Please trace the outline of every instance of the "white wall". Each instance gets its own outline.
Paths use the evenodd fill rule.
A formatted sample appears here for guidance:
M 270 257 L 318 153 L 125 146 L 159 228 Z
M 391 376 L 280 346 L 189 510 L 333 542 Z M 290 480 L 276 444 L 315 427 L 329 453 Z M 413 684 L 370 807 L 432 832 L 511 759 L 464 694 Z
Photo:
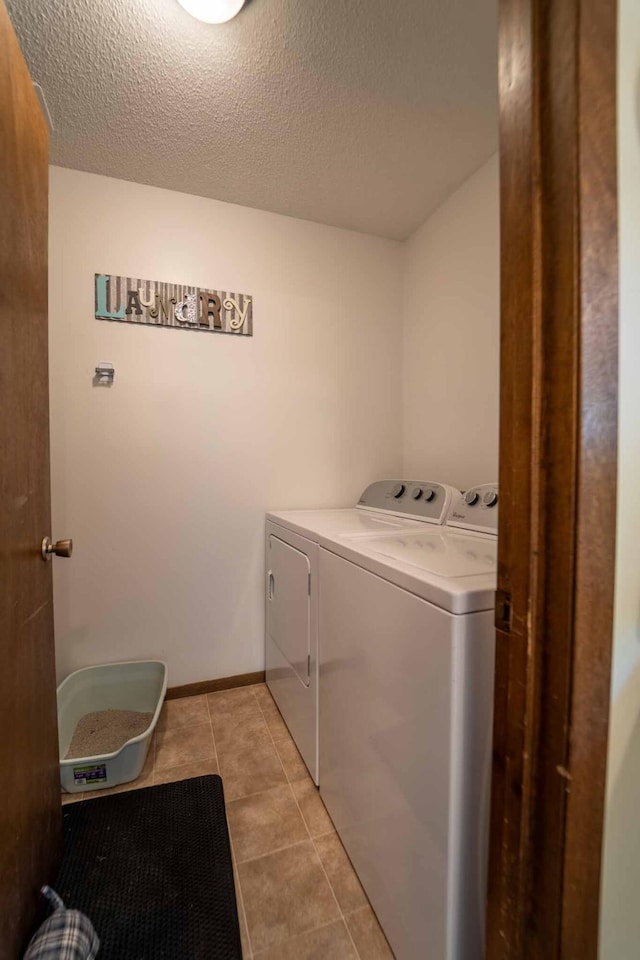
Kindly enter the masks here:
M 498 159 L 495 155 L 457 190 L 406 243 L 404 281 L 405 334 L 403 348 L 404 389 L 403 394 L 403 433 L 404 473 L 408 476 L 444 480 L 462 488 L 498 479 L 499 364 L 499 204 Z
M 618 127 L 620 298 L 618 514 L 612 693 L 610 721 L 607 796 L 601 913 L 601 960 L 635 960 L 640 953 L 640 500 L 637 493 L 640 486 L 640 77 L 640 6 L 636 0 L 619 0 Z
M 349 505 L 371 479 L 401 472 L 401 247 L 397 243 L 200 198 L 63 169 L 51 169 L 50 316 L 53 536 L 74 538 L 74 559 L 55 561 L 56 636 L 60 676 L 87 663 L 156 655 L 169 661 L 171 685 L 263 669 L 263 523 L 266 508 Z M 95 272 L 187 283 L 248 293 L 254 296 L 253 339 L 95 321 L 93 279 Z M 115 363 L 115 384 L 109 389 L 92 386 L 93 369 L 101 359 Z

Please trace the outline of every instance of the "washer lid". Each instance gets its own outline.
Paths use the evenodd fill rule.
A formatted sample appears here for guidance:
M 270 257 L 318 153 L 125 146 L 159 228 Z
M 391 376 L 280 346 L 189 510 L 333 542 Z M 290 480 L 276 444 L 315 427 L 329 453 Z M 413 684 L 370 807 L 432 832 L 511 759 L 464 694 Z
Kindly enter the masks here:
M 366 545 L 371 552 L 418 568 L 422 571 L 435 574 L 440 577 L 457 578 L 495 572 L 497 561 L 497 540 L 453 534 L 444 535 L 407 532 L 378 538 L 367 538 Z
M 497 563 L 497 539 L 493 536 L 460 532 L 441 528 L 430 531 L 411 529 L 381 536 L 357 537 L 343 536 L 319 537 L 321 547 L 360 567 L 416 595 L 453 614 L 463 614 L 494 609 Z

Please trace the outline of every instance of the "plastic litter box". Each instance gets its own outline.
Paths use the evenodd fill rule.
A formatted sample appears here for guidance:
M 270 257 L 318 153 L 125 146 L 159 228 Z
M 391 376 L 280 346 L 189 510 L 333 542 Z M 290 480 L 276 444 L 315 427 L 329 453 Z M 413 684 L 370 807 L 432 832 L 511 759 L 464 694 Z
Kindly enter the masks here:
M 74 793 L 109 787 L 135 780 L 142 772 L 165 696 L 167 685 L 167 667 L 163 661 L 131 661 L 83 668 L 69 675 L 57 688 L 61 786 L 65 792 Z M 79 721 L 89 713 L 103 710 L 123 710 L 153 713 L 151 723 L 142 733 L 128 740 L 115 752 L 98 756 L 77 757 L 64 759 Z

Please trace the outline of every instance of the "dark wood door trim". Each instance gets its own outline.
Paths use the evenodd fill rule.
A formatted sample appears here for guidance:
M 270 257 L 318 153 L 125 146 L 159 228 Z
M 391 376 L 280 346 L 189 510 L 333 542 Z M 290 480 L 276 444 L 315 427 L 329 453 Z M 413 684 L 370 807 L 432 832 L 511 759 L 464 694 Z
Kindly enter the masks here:
M 488 915 L 488 958 L 516 958 L 597 957 L 598 917 L 613 609 L 617 416 L 616 9 L 615 0 L 500 0 L 500 49 L 502 297 L 499 589 L 511 595 L 511 629 L 498 625 Z
M 166 700 L 182 698 L 211 693 L 265 682 L 265 671 L 256 671 L 254 672 L 212 680 L 196 682 L 184 685 L 168 688 L 166 694 Z

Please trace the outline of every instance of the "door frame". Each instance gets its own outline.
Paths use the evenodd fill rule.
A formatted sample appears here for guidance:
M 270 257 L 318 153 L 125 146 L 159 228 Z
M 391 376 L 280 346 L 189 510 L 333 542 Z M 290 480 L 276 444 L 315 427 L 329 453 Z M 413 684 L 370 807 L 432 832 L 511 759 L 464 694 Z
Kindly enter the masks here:
M 616 511 L 618 311 L 616 88 L 617 0 L 500 0 L 499 51 L 501 220 L 501 267 L 500 522 L 496 619 L 496 676 L 487 924 L 487 960 L 579 958 L 595 960 L 597 954 L 613 616 Z

